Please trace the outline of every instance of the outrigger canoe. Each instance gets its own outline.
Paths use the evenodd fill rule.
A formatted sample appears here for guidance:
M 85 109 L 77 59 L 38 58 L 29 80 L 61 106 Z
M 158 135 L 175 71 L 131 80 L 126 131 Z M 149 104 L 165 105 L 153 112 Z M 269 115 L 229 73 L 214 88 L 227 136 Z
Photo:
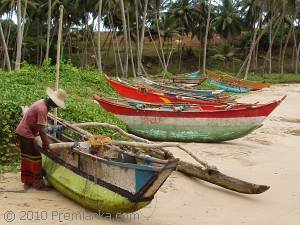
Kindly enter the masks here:
M 100 142 L 97 143 L 97 136 L 93 140 L 87 139 L 85 133 L 81 133 L 81 129 L 68 124 L 59 119 L 56 129 L 56 138 L 52 133 L 54 128 L 53 123 L 54 117 L 50 117 L 48 129 L 49 137 L 52 141 L 51 148 L 55 154 L 51 154 L 47 151 L 43 150 L 41 141 L 37 139 L 37 146 L 40 150 L 42 154 L 43 166 L 47 179 L 52 186 L 64 195 L 74 201 L 86 208 L 97 212 L 114 214 L 119 213 L 127 213 L 136 211 L 144 207 L 150 203 L 154 196 L 161 186 L 169 176 L 176 168 L 179 159 L 172 158 L 167 160 L 161 160 L 147 156 L 133 153 L 124 150 L 107 142 L 107 138 L 100 136 Z M 75 141 L 70 137 L 72 133 L 80 139 Z M 108 152 L 112 155 L 104 155 Z
M 222 82 L 228 84 L 228 85 L 243 88 L 248 88 L 252 91 L 260 90 L 264 88 L 268 88 L 272 85 L 268 83 L 262 83 L 246 80 L 237 79 L 237 78 L 227 75 L 220 75 L 216 72 L 211 71 L 207 70 L 206 72 L 207 76 L 213 79 L 213 80 Z
M 172 84 L 177 85 L 179 85 L 185 87 L 185 86 L 188 87 L 193 87 L 201 84 L 205 81 L 206 81 L 207 78 L 192 78 L 184 76 L 174 76 L 170 78 L 172 82 Z
M 194 104 L 217 105 L 222 105 L 226 104 L 227 96 L 223 98 L 219 98 L 197 97 L 198 98 L 192 97 L 187 97 L 183 95 L 177 94 L 158 92 L 143 87 L 139 88 L 131 86 L 122 82 L 119 82 L 109 78 L 108 76 L 104 76 L 109 83 L 119 95 L 127 99 L 141 102 L 152 103 L 185 103 Z
M 218 96 L 225 91 L 223 90 L 201 90 L 184 88 L 167 85 L 150 80 L 146 78 L 142 77 L 142 79 L 144 82 L 152 87 L 162 91 L 169 92 L 171 92 L 181 94 L 191 95 L 193 96 L 202 95 L 207 97 Z
M 246 93 L 250 92 L 251 89 L 244 87 L 233 86 L 233 85 L 226 83 L 222 81 L 215 80 L 212 78 L 210 78 L 208 79 L 210 83 L 214 85 L 223 90 L 234 93 Z
M 236 139 L 245 136 L 261 126 L 263 122 L 270 113 L 284 100 L 286 96 L 280 100 L 272 102 L 268 104 L 261 104 L 239 109 L 206 110 L 201 110 L 197 109 L 187 110 L 183 109 L 179 110 L 166 106 L 156 108 L 147 108 L 141 109 L 128 105 L 115 103 L 98 96 L 94 96 L 94 99 L 107 111 L 113 114 L 126 123 L 130 132 L 138 136 L 153 140 L 173 141 L 184 142 L 219 142 Z

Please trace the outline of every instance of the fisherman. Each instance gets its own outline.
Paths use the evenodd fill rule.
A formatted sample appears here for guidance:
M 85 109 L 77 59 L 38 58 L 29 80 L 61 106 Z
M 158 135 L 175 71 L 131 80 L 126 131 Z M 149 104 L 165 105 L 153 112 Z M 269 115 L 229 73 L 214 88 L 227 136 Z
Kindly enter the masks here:
M 53 108 L 59 107 L 65 109 L 65 99 L 67 96 L 66 92 L 62 89 L 58 89 L 57 91 L 53 91 L 51 88 L 47 88 L 46 92 L 48 97 L 37 101 L 31 105 L 26 113 L 25 113 L 16 130 L 16 132 L 19 138 L 19 143 L 21 151 L 21 180 L 24 184 L 24 188 L 32 187 L 36 189 L 45 191 L 50 189 L 45 183 L 43 179 L 42 170 L 42 159 L 40 151 L 36 148 L 34 144 L 34 140 L 38 135 L 41 137 L 43 149 L 48 151 L 52 154 L 49 147 L 49 141 L 44 129 L 47 123 L 47 115 L 49 111 Z

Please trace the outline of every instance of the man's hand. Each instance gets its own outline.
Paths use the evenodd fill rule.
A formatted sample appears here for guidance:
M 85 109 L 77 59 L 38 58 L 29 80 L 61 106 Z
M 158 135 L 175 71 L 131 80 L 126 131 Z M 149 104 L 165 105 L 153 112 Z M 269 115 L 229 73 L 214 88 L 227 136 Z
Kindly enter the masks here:
M 48 151 L 51 156 L 53 157 L 57 157 L 58 155 L 54 150 L 50 149 Z
M 57 153 L 55 151 L 51 150 L 49 145 L 50 143 L 46 133 L 44 131 L 44 126 L 40 126 L 39 133 L 42 140 L 43 145 L 42 143 L 42 145 L 43 149 L 49 152 L 49 153 L 52 157 L 56 157 L 57 155 Z
M 45 143 L 43 142 L 42 146 L 44 150 L 49 151 L 50 151 L 49 143 Z

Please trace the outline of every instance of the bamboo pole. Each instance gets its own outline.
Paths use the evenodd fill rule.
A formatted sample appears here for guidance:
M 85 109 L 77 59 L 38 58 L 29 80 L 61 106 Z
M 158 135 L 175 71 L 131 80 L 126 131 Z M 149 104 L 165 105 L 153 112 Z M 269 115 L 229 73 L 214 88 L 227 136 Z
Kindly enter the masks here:
M 56 64 L 56 73 L 55 90 L 57 91 L 59 87 L 59 76 L 60 70 L 61 52 L 61 47 L 62 31 L 63 13 L 64 8 L 62 4 L 59 8 L 59 21 L 58 34 L 57 47 Z M 56 109 L 55 107 L 54 112 L 55 117 L 57 117 L 57 107 Z M 57 121 L 55 118 L 54 123 L 54 125 L 57 125 Z

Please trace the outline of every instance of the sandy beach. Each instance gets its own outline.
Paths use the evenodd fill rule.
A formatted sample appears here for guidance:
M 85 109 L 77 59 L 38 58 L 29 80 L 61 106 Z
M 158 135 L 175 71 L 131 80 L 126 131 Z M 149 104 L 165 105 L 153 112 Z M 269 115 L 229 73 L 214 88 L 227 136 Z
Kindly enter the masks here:
M 120 217 L 113 220 L 107 215 L 103 217 L 98 216 L 86 210 L 54 190 L 49 192 L 41 192 L 30 189 L 25 192 L 3 192 L 7 190 L 22 190 L 23 186 L 20 182 L 20 174 L 0 174 L 0 224 L 71 224 L 75 225 L 85 223 L 91 225 L 97 224 L 170 225 L 190 225 L 194 224 L 211 225 L 233 225 L 237 224 L 250 225 L 263 225 L 267 224 L 278 225 L 296 225 L 300 223 L 300 137 L 300 85 L 292 84 L 287 85 L 275 85 L 268 89 L 243 95 L 239 101 L 253 103 L 259 101 L 263 103 L 278 99 L 285 95 L 289 97 L 265 120 L 264 126 L 243 138 L 218 144 L 202 144 L 190 143 L 184 145 L 202 159 L 218 167 L 221 172 L 253 183 L 271 185 L 271 189 L 260 195 L 245 195 L 232 192 L 200 180 L 187 177 L 178 172 L 174 172 L 159 191 L 150 205 L 134 214 Z M 177 157 L 193 162 L 191 158 L 185 153 L 171 149 Z M 7 222 L 5 218 L 12 221 Z

